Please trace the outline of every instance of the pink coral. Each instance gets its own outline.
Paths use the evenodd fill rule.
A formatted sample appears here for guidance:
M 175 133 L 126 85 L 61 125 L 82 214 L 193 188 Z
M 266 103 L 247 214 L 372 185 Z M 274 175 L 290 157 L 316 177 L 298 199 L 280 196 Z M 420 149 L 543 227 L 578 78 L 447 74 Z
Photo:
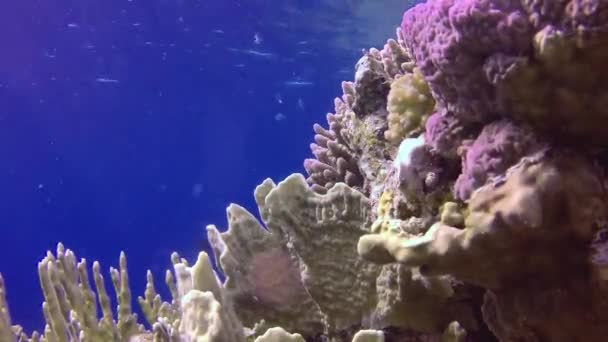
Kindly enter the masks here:
M 608 42 L 608 2 L 597 0 L 430 0 L 404 13 L 402 25 L 404 43 L 411 52 L 437 100 L 439 109 L 451 112 L 466 125 L 474 122 L 489 123 L 499 117 L 506 117 L 530 123 L 536 128 L 550 134 L 556 131 L 567 134 L 574 142 L 590 136 L 594 143 L 605 145 L 606 140 L 598 129 L 608 124 L 605 113 L 607 100 L 605 94 L 608 88 L 605 64 Z
M 491 178 L 503 174 L 510 167 L 514 165 L 523 157 L 538 150 L 541 146 L 532 132 L 524 127 L 519 127 L 508 121 L 500 120 L 485 126 L 481 133 L 474 142 L 465 147 L 465 152 L 462 159 L 462 171 L 455 184 L 455 196 L 462 200 L 467 200 L 476 189 L 482 186 Z
M 506 56 L 517 56 L 531 52 L 531 39 L 533 31 L 518 1 L 462 0 L 437 0 L 418 5 L 404 14 L 402 25 L 405 43 L 412 52 L 417 65 L 425 76 L 437 101 L 446 109 L 452 111 L 467 121 L 485 121 L 496 112 L 495 89 L 486 76 L 484 68 L 485 63 L 504 64 L 501 68 L 508 68 L 508 64 L 513 61 Z

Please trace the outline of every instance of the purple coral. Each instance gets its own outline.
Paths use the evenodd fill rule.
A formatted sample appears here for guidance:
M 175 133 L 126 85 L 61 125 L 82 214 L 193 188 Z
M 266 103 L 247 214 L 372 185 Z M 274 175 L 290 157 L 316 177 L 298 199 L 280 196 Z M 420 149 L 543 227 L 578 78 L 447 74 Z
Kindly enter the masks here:
M 494 88 L 486 77 L 484 66 L 486 62 L 500 60 L 511 62 L 506 56 L 517 56 L 531 51 L 530 42 L 533 32 L 525 14 L 517 1 L 465 0 L 433 0 L 418 5 L 404 14 L 402 28 L 405 44 L 413 54 L 416 63 L 427 80 L 437 101 L 446 109 L 452 111 L 466 121 L 485 121 L 496 112 Z
M 447 159 L 453 159 L 458 157 L 457 152 L 458 147 L 461 145 L 462 141 L 471 135 L 470 131 L 474 131 L 469 127 L 465 127 L 460 121 L 460 120 L 451 113 L 446 113 L 436 112 L 429 117 L 425 124 L 425 133 L 424 135 L 425 143 L 430 146 L 433 152 L 438 154 Z
M 524 156 L 531 153 L 541 146 L 537 141 L 533 133 L 527 128 L 519 127 L 508 121 L 500 120 L 485 126 L 481 133 L 475 141 L 466 146 L 462 161 L 462 172 L 456 181 L 454 188 L 455 196 L 462 200 L 467 200 L 475 190 L 485 184 L 487 180 L 503 173 L 510 167 L 517 163 Z
M 326 118 L 329 124 L 329 129 L 325 129 L 320 124 L 315 124 L 313 128 L 315 133 L 314 141 L 316 142 L 311 144 L 311 151 L 317 159 L 306 159 L 304 162 L 304 167 L 309 175 L 308 182 L 316 193 L 324 193 L 335 184 L 339 182 L 343 182 L 352 187 L 361 187 L 363 184 L 363 178 L 358 167 L 356 156 L 350 149 L 342 133 L 343 128 L 338 115 L 329 113 Z
M 486 124 L 500 117 L 507 117 L 527 122 L 548 133 L 565 133 L 575 141 L 593 136 L 593 143 L 605 145 L 606 141 L 598 127 L 604 127 L 608 122 L 606 118 L 604 93 L 608 87 L 604 63 L 608 38 L 608 2 L 599 0 L 540 0 L 530 1 L 508 0 L 430 0 L 405 12 L 402 23 L 403 40 L 430 87 L 440 110 L 451 112 L 464 124 L 477 123 Z
M 536 0 L 534 1 L 522 1 L 522 5 L 529 15 L 530 22 L 539 30 L 549 25 L 553 26 L 567 34 L 572 35 L 576 35 L 581 46 L 593 40 L 596 34 L 608 32 L 608 2 L 601 0 Z

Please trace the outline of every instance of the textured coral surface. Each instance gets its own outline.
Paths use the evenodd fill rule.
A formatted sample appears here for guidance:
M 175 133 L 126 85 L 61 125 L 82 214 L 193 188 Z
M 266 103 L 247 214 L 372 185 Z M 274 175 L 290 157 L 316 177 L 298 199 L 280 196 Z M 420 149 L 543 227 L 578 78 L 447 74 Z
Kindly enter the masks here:
M 110 271 L 118 306 L 114 311 L 97 262 L 91 268 L 59 243 L 56 254 L 49 253 L 39 264 L 46 328 L 30 335 L 10 320 L 4 282 L 0 275 L 0 342 L 27 341 L 209 341 L 228 342 L 251 341 L 344 341 L 599 342 L 608 340 L 608 177 L 608 0 L 429 0 L 406 11 L 396 37 L 388 40 L 382 50 L 371 48 L 358 61 L 353 79 L 342 83 L 343 94 L 335 99 L 335 113 L 327 114 L 327 128 L 315 124 L 312 157 L 303 163 L 309 178 L 296 173 L 277 183 L 267 178 L 254 192 L 261 220 L 236 203 L 227 208 L 227 230 L 211 225 L 207 231 L 215 259 L 215 269 L 226 277 L 221 282 L 204 251 L 193 266 L 176 254 L 172 255 L 173 269 L 164 276 L 172 298 L 165 302 L 156 291 L 152 274 L 148 272 L 148 287 L 138 300 L 148 325 L 141 325 L 132 310 L 125 254 L 119 258 L 119 268 Z

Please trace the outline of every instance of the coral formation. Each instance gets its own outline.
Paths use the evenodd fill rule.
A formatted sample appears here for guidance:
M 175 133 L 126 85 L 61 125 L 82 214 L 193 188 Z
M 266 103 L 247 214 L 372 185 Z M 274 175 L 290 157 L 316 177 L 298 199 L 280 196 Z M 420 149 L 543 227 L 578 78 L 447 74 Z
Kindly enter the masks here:
M 305 159 L 304 166 L 309 175 L 308 182 L 314 190 L 320 193 L 324 193 L 335 184 L 339 182 L 343 182 L 352 187 L 362 187 L 363 183 L 363 177 L 357 163 L 358 156 L 356 155 L 353 147 L 349 143 L 349 139 L 342 124 L 346 117 L 352 113 L 351 107 L 354 101 L 353 97 L 354 91 L 352 83 L 347 82 L 343 82 L 343 88 L 344 94 L 342 98 L 335 98 L 335 114 L 331 113 L 327 114 L 327 120 L 329 124 L 329 131 L 316 123 L 313 128 L 315 133 L 315 142 L 310 147 L 316 159 Z
M 414 133 L 419 133 L 426 119 L 431 113 L 434 108 L 435 104 L 430 92 L 429 88 L 419 70 L 417 68 L 410 72 L 394 80 L 391 84 L 387 99 L 388 123 L 388 129 L 385 133 L 385 138 L 391 142 L 398 143 L 406 137 L 410 136 Z
M 172 255 L 173 270 L 164 277 L 172 298 L 164 302 L 157 292 L 150 271 L 144 296 L 138 299 L 148 325 L 141 325 L 132 311 L 125 255 L 120 255 L 119 269 L 110 271 L 118 306 L 114 315 L 98 262 L 92 265 L 93 291 L 86 261 L 77 262 L 74 253 L 59 245 L 55 255 L 49 253 L 38 266 L 44 298 L 43 313 L 47 324 L 42 333 L 27 334 L 10 320 L 4 281 L 0 275 L 0 342 L 29 341 L 168 341 L 264 342 L 335 341 L 467 341 L 471 342 L 512 341 L 604 341 L 608 335 L 608 156 L 606 128 L 608 117 L 608 1 L 602 0 L 429 0 L 406 11 L 395 39 L 389 39 L 382 50 L 369 49 L 357 64 L 353 82 L 342 82 L 343 95 L 335 100 L 335 113 L 327 115 L 329 129 L 314 125 L 313 157 L 303 162 L 309 178 L 295 173 L 277 184 L 267 178 L 254 192 L 260 219 L 234 203 L 227 208 L 228 229 L 222 231 L 211 224 L 206 231 L 215 259 L 215 269 L 226 277 L 222 283 L 204 251 L 192 267 L 176 254 Z

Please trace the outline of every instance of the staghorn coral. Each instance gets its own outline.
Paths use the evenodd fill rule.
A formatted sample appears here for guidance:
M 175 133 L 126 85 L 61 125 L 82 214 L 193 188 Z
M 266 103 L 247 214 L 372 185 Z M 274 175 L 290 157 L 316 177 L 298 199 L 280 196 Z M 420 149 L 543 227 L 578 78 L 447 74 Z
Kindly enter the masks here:
M 117 317 L 113 315 L 111 304 L 99 263 L 94 262 L 92 269 L 96 292 L 91 288 L 86 260 L 77 261 L 75 254 L 60 243 L 55 254 L 48 252 L 46 257 L 38 264 L 39 275 L 45 301 L 42 306 L 46 325 L 43 333 L 33 332 L 30 337 L 18 326 L 10 326 L 10 317 L 5 297 L 4 282 L 0 281 L 0 342 L 22 341 L 111 342 L 129 341 L 133 342 L 146 341 L 171 342 L 203 340 L 212 341 L 237 341 L 244 340 L 243 330 L 229 305 L 222 305 L 223 299 L 222 288 L 210 264 L 206 253 L 201 252 L 196 263 L 190 269 L 186 261 L 173 254 L 175 276 L 168 276 L 167 282 L 174 297 L 172 303 L 163 302 L 158 294 L 154 294 L 153 300 L 158 310 L 151 312 L 150 302 L 143 298 L 139 298 L 152 330 L 146 330 L 137 320 L 137 316 L 131 312 L 131 293 L 128 282 L 126 255 L 121 253 L 119 261 L 120 269 L 109 268 L 118 304 L 116 309 Z M 152 278 L 148 275 L 147 300 L 152 296 Z M 101 309 L 101 318 L 98 318 L 97 308 Z
M 378 50 L 373 49 L 365 54 L 357 63 L 355 67 L 354 87 L 355 93 L 352 109 L 357 116 L 362 117 L 369 114 L 386 105 L 386 97 L 389 92 L 389 77 L 385 70 L 382 61 L 382 56 Z
M 0 274 L 0 341 L 10 341 L 14 339 L 8 305 L 6 299 L 6 291 L 3 277 Z
M 305 159 L 304 166 L 309 176 L 308 182 L 317 193 L 324 193 L 338 182 L 343 182 L 359 190 L 373 198 L 376 191 L 372 188 L 377 179 L 383 177 L 382 173 L 388 158 L 394 148 L 385 141 L 384 134 L 387 130 L 386 109 L 391 81 L 413 71 L 413 65 L 410 56 L 403 44 L 401 30 L 397 28 L 397 40 L 389 39 L 382 50 L 372 49 L 366 51 L 358 63 L 354 82 L 342 82 L 343 96 L 334 100 L 335 113 L 326 115 L 330 129 L 325 129 L 319 125 L 314 125 L 315 143 L 311 144 L 311 150 L 316 159 Z
M 358 157 L 350 144 L 344 128 L 343 122 L 348 115 L 353 101 L 352 96 L 354 91 L 350 83 L 344 81 L 343 86 L 344 95 L 342 99 L 335 98 L 335 114 L 327 113 L 327 120 L 329 124 L 329 131 L 316 123 L 313 128 L 315 132 L 315 142 L 309 146 L 316 159 L 306 159 L 304 162 L 304 167 L 309 175 L 308 182 L 316 192 L 324 193 L 335 184 L 339 182 L 343 182 L 350 186 L 359 188 L 363 186 L 363 178 L 357 162 Z
M 403 44 L 401 29 L 397 29 L 396 33 L 398 39 L 389 39 L 384 46 L 382 50 L 372 48 L 365 52 L 356 65 L 353 85 L 354 89 L 352 110 L 359 118 L 370 114 L 386 106 L 391 83 L 402 75 L 412 73 L 413 64 L 410 56 Z

